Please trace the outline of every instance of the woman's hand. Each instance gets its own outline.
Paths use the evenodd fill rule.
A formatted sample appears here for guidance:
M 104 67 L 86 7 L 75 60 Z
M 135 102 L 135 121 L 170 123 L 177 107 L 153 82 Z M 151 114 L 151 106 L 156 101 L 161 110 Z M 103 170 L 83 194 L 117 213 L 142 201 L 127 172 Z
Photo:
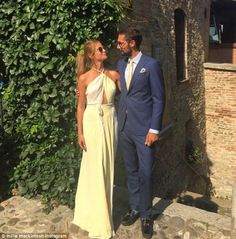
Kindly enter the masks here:
M 85 140 L 83 135 L 79 135 L 78 139 L 78 143 L 80 146 L 82 150 L 87 151 Z

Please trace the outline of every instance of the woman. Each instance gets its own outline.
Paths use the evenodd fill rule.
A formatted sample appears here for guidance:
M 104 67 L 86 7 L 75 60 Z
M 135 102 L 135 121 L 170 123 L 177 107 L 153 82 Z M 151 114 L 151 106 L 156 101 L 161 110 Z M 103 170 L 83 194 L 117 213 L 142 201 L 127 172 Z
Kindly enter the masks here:
M 83 229 L 89 232 L 89 237 L 94 238 L 107 239 L 111 238 L 114 234 L 112 218 L 112 202 L 113 188 L 114 160 L 116 151 L 117 139 L 117 127 L 116 114 L 114 104 L 114 98 L 116 90 L 116 84 L 118 84 L 119 76 L 117 72 L 105 69 L 103 63 L 107 58 L 106 51 L 98 40 L 89 40 L 84 45 L 84 53 L 79 55 L 77 61 L 78 87 L 78 107 L 77 111 L 78 131 L 78 143 L 83 150 L 83 154 L 75 202 L 75 210 L 73 223 Z

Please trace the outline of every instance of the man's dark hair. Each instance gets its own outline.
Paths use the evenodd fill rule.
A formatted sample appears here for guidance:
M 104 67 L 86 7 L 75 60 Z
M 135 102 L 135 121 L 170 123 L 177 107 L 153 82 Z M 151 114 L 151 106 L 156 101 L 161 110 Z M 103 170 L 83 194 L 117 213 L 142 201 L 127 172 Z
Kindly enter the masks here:
M 139 50 L 140 46 L 142 42 L 142 35 L 139 30 L 132 28 L 127 28 L 129 29 L 125 29 L 119 30 L 118 34 L 121 35 L 119 34 L 125 35 L 126 39 L 129 40 L 134 40 L 136 44 L 137 49 Z

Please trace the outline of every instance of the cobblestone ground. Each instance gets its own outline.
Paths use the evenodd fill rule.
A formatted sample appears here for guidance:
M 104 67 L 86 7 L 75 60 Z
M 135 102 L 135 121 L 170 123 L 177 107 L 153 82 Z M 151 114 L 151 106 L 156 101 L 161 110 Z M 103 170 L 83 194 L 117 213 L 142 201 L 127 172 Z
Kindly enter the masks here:
M 2 202 L 0 208 L 0 238 L 30 239 L 37 238 L 52 238 L 87 239 L 87 233 L 70 223 L 73 217 L 73 210 L 61 205 L 54 209 L 51 213 L 47 214 L 43 212 L 43 206 L 39 199 L 27 199 L 19 196 L 15 196 Z M 153 239 L 236 239 L 231 233 L 231 218 L 226 215 L 222 215 L 177 203 L 166 200 L 154 198 L 154 232 Z M 128 207 L 127 193 L 125 189 L 116 188 L 114 195 L 114 223 L 116 231 L 115 239 L 142 239 L 140 228 L 140 221 L 138 220 L 134 225 L 127 227 L 120 225 L 121 219 Z

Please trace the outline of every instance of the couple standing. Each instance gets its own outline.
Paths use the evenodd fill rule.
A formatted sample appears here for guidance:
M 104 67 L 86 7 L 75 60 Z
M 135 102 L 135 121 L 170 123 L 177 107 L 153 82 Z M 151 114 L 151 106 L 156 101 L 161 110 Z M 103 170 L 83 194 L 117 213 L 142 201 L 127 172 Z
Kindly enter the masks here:
M 145 238 L 151 238 L 153 231 L 153 223 L 151 215 L 152 204 L 151 177 L 153 162 L 153 143 L 158 141 L 164 105 L 164 89 L 162 72 L 159 61 L 141 53 L 140 48 L 142 36 L 138 30 L 134 29 L 119 31 L 117 42 L 117 48 L 126 59 L 118 61 L 117 72 L 108 70 L 103 67 L 103 61 L 107 59 L 106 51 L 99 41 L 94 40 L 85 42 L 84 53 L 78 57 L 78 88 L 79 96 L 77 117 L 78 121 L 78 142 L 83 151 L 83 155 L 75 202 L 74 219 L 72 223 L 89 232 L 89 238 L 110 239 L 114 234 L 112 215 L 112 207 L 114 164 L 117 142 L 117 132 L 116 115 L 114 105 L 114 98 L 117 86 L 121 91 L 120 103 L 118 113 L 118 125 L 120 141 L 122 145 L 126 171 L 128 188 L 130 196 L 130 210 L 124 217 L 121 223 L 126 226 L 132 225 L 140 216 L 141 221 L 142 233 Z

